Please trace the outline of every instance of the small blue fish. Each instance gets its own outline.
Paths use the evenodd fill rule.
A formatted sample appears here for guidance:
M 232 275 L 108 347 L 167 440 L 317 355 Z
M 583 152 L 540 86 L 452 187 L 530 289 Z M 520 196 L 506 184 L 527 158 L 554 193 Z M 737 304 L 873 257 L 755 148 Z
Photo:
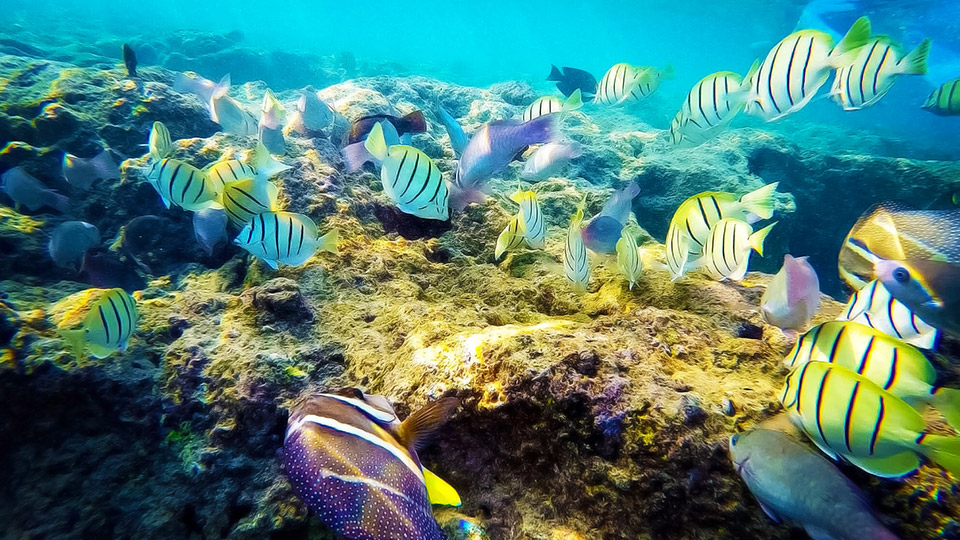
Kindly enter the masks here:
M 626 186 L 616 192 L 608 199 L 599 215 L 583 228 L 582 234 L 584 243 L 588 249 L 597 253 L 614 253 L 622 232 L 623 227 L 626 223 L 631 212 L 632 200 L 641 192 L 639 187 L 635 182 L 631 182 Z
M 406 539 L 411 540 L 442 540 L 446 537 L 432 515 L 431 503 L 460 506 L 460 498 L 452 487 L 422 467 L 415 449 L 449 417 L 459 404 L 456 398 L 445 398 L 429 404 L 411 415 L 401 423 L 389 402 L 383 396 L 369 395 L 355 389 L 346 389 L 336 393 L 312 395 L 296 404 L 290 414 L 284 444 L 285 470 L 295 493 L 331 530 L 354 540 Z

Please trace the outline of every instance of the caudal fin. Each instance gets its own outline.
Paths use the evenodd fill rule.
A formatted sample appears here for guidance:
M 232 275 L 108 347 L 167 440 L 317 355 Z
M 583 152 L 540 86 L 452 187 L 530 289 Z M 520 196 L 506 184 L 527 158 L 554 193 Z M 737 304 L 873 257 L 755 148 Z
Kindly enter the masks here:
M 44 197 L 44 203 L 48 206 L 57 210 L 62 213 L 66 213 L 69 208 L 69 198 L 52 190 L 46 190 Z
M 405 133 L 423 133 L 427 131 L 426 121 L 422 111 L 418 110 L 401 117 L 402 131 Z
M 326 251 L 334 254 L 338 254 L 338 249 L 339 233 L 338 229 L 333 229 L 319 238 L 317 242 L 317 247 L 318 251 Z
M 549 81 L 560 81 L 564 78 L 561 72 L 555 65 L 551 65 L 551 71 L 546 80 Z
M 275 159 L 261 141 L 258 141 L 257 145 L 250 160 L 250 164 L 256 169 L 258 176 L 267 179 L 271 178 L 282 172 L 291 168 L 291 166 L 285 164 Z
M 92 163 L 97 171 L 99 178 L 106 179 L 120 179 L 120 171 L 109 149 L 102 152 L 92 159 Z
M 934 392 L 930 403 L 947 421 L 952 428 L 960 430 L 960 390 L 949 388 L 937 388 Z
M 70 348 L 76 360 L 82 360 L 86 358 L 84 354 L 85 350 L 85 332 L 82 328 L 77 330 L 69 330 L 61 331 L 60 334 L 62 338 Z
M 926 38 L 923 42 L 912 51 L 904 57 L 898 63 L 899 73 L 907 75 L 924 75 L 928 72 L 927 64 L 927 60 L 931 47 L 931 42 L 930 38 Z
M 380 123 L 376 123 L 364 142 L 364 146 L 369 153 L 377 160 L 382 161 L 387 158 L 387 147 L 383 132 L 383 129 Z
M 771 230 L 776 225 L 777 221 L 753 233 L 749 238 L 749 243 L 752 249 L 762 256 L 763 256 L 763 244 L 765 239 Z
M 952 437 L 936 435 L 928 435 L 924 432 L 919 439 L 920 451 L 934 462 L 948 471 L 956 478 L 960 478 L 960 437 Z
M 358 142 L 346 146 L 340 151 L 344 160 L 346 171 L 351 173 L 359 171 L 365 163 L 373 160 L 374 158 L 367 150 L 364 142 Z
M 562 105 L 562 111 L 566 113 L 581 108 L 583 105 L 581 89 L 577 88 Z
M 768 219 L 772 217 L 774 209 L 775 197 L 775 192 L 779 182 L 774 182 L 744 195 L 740 198 L 740 202 L 746 211 L 755 215 L 760 219 Z
M 672 64 L 668 64 L 660 70 L 660 75 L 662 79 L 671 79 L 675 78 L 675 72 L 674 68 Z

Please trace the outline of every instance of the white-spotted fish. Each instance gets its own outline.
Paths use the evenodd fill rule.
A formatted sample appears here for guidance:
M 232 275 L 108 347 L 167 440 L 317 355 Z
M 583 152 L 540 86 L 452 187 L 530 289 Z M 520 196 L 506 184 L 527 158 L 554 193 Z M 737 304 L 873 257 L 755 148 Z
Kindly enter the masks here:
M 854 292 L 842 313 L 838 316 L 837 320 L 848 320 L 868 326 L 919 348 L 934 349 L 938 335 L 938 330 L 924 321 L 903 304 L 894 298 L 880 282 L 875 280 L 870 282 L 861 290 Z
M 755 251 L 762 256 L 764 239 L 776 223 L 771 224 L 758 231 L 754 232 L 752 228 L 748 223 L 735 219 L 725 218 L 715 223 L 705 244 L 702 257 L 693 263 L 694 267 L 705 272 L 714 279 L 719 280 L 731 279 L 738 282 L 746 275 L 751 251 Z
M 171 135 L 168 128 L 161 122 L 158 121 L 153 123 L 148 140 L 148 149 L 149 157 L 155 161 L 170 157 L 174 150 Z
M 680 205 L 671 220 L 666 239 L 668 268 L 674 280 L 684 275 L 689 269 L 689 263 L 702 255 L 702 248 L 714 224 L 721 219 L 726 218 L 738 219 L 751 223 L 772 217 L 774 209 L 776 182 L 764 186 L 739 198 L 734 194 L 723 192 L 703 192 L 687 199 Z
M 210 179 L 206 173 L 187 163 L 176 159 L 166 158 L 152 164 L 146 174 L 147 180 L 159 193 L 165 206 L 169 209 L 172 203 L 187 210 L 194 211 L 217 205 L 220 187 L 219 182 Z
M 139 318 L 135 300 L 123 289 L 115 288 L 104 292 L 92 304 L 79 329 L 62 331 L 61 335 L 73 349 L 75 357 L 79 360 L 85 358 L 84 353 L 88 350 L 95 358 L 104 358 L 118 351 L 124 351 L 127 347 L 130 336 L 135 332 Z
M 242 227 L 259 214 L 278 210 L 277 203 L 279 191 L 276 185 L 263 179 L 252 177 L 226 184 L 221 192 L 219 201 L 231 223 L 238 227 Z
M 920 465 L 918 456 L 922 455 L 948 470 L 955 476 L 960 475 L 960 437 L 929 434 L 925 418 L 906 402 L 864 377 L 842 366 L 825 362 L 809 362 L 795 370 L 786 378 L 780 401 L 796 423 L 820 449 L 835 459 L 841 457 L 867 472 L 884 478 L 898 478 L 915 471 Z
M 364 144 L 366 149 L 381 163 L 380 176 L 384 190 L 402 212 L 427 219 L 444 220 L 449 218 L 448 200 L 449 196 L 447 183 L 443 178 L 440 171 L 429 157 L 421 151 L 411 146 L 401 145 L 387 146 L 383 134 L 382 126 L 378 123 L 374 127 Z
M 706 76 L 694 85 L 673 121 L 670 130 L 671 140 L 674 145 L 685 147 L 696 146 L 714 137 L 726 128 L 734 117 L 743 109 L 749 89 L 749 84 L 738 74 L 726 70 Z
M 294 266 L 302 265 L 318 251 L 326 251 L 337 253 L 338 233 L 335 229 L 320 237 L 315 223 L 308 216 L 287 212 L 265 212 L 259 214 L 244 226 L 233 242 L 263 261 L 273 269 L 277 269 L 279 264 Z
M 566 113 L 580 108 L 583 104 L 580 90 L 576 89 L 570 97 L 563 101 L 556 97 L 548 96 L 538 98 L 526 108 L 521 117 L 523 122 L 527 122 L 533 119 L 544 115 L 558 113 Z
M 536 195 L 533 191 L 522 191 L 518 189 L 510 198 L 520 206 L 519 213 L 520 228 L 523 232 L 523 238 L 527 245 L 532 249 L 543 249 L 545 245 L 546 222 Z
M 283 130 L 286 120 L 286 112 L 271 90 L 267 89 L 264 96 L 261 106 L 261 114 L 258 126 L 258 138 L 271 154 L 284 154 L 286 151 L 286 144 L 284 139 Z
M 460 497 L 451 486 L 422 466 L 417 451 L 458 406 L 456 398 L 446 398 L 430 403 L 401 422 L 389 402 L 381 396 L 365 394 L 357 389 L 346 389 L 335 393 L 313 395 L 295 404 L 289 416 L 284 443 L 285 470 L 296 495 L 335 533 L 354 540 L 444 540 L 446 536 L 433 517 L 431 503 L 460 506 Z
M 925 39 L 916 49 L 905 55 L 900 46 L 888 36 L 873 36 L 862 48 L 852 64 L 840 67 L 836 71 L 831 92 L 832 99 L 847 111 L 858 110 L 873 105 L 887 93 L 900 75 L 923 75 L 927 73 L 927 58 L 930 51 L 931 39 Z
M 945 83 L 932 92 L 922 107 L 924 109 L 939 116 L 953 116 L 960 115 L 960 77 Z
M 521 222 L 519 214 L 512 216 L 507 224 L 498 236 L 495 248 L 495 260 L 499 260 L 504 253 L 517 249 L 523 244 L 524 238 L 524 232 L 521 227 Z
M 922 405 L 934 406 L 953 427 L 960 427 L 960 390 L 936 386 L 937 373 L 934 367 L 922 352 L 914 347 L 867 326 L 848 321 L 831 321 L 815 327 L 803 335 L 784 360 L 786 366 L 794 370 L 808 362 L 828 362 L 843 366 L 865 377 L 889 392 L 922 411 Z
M 104 150 L 96 156 L 91 158 L 80 158 L 68 153 L 64 155 L 62 163 L 62 172 L 66 181 L 72 185 L 82 189 L 88 188 L 97 180 L 119 179 L 121 177 L 119 168 L 109 150 Z
M 788 254 L 784 256 L 783 266 L 770 282 L 761 299 L 761 315 L 766 322 L 780 328 L 786 335 L 795 336 L 796 332 L 804 330 L 819 309 L 820 301 L 819 278 L 805 256 L 796 258 Z
M 621 233 L 621 237 L 618 241 L 616 246 L 617 260 L 617 266 L 629 283 L 629 289 L 631 290 L 639 278 L 643 270 L 642 257 L 642 249 L 637 244 L 637 236 L 635 230 L 635 222 L 631 221 L 628 225 L 624 226 Z
M 61 212 L 67 212 L 69 205 L 69 198 L 48 188 L 40 181 L 25 171 L 22 167 L 18 166 L 11 169 L 0 175 L 0 189 L 10 197 L 15 203 L 15 209 L 19 210 L 21 206 L 25 206 L 33 212 L 45 206 L 55 209 Z
M 572 217 L 567 232 L 562 256 L 565 276 L 574 284 L 574 289 L 578 292 L 585 292 L 590 279 L 590 264 L 586 248 L 582 239 L 583 217 L 583 209 L 584 203 L 581 203 Z
M 641 84 L 653 82 L 654 74 L 648 72 L 650 68 L 643 68 L 624 63 L 618 63 L 613 66 L 605 73 L 597 87 L 597 91 L 594 98 L 594 103 L 612 105 L 620 104 L 630 100 L 635 100 L 640 97 L 634 92 Z
M 829 461 L 799 441 L 780 431 L 760 428 L 731 436 L 729 444 L 729 453 L 734 466 L 765 512 L 773 519 L 802 527 L 812 539 L 846 539 L 897 540 L 896 536 L 886 529 L 874 516 L 862 492 Z
M 840 42 L 835 45 L 831 35 L 815 30 L 801 30 L 790 34 L 773 47 L 758 68 L 747 76 L 751 89 L 748 95 L 745 112 L 768 121 L 773 121 L 800 110 L 809 103 L 828 78 L 833 70 L 847 66 L 855 60 L 860 48 L 866 44 L 871 32 L 870 23 L 865 16 L 855 22 Z

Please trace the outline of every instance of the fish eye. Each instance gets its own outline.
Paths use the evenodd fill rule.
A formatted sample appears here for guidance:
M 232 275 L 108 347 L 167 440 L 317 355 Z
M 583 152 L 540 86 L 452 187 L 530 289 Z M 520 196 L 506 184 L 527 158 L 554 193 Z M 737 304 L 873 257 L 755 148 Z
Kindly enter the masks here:
M 902 267 L 898 267 L 892 273 L 893 277 L 897 282 L 902 284 L 907 283 L 910 279 L 910 273 L 906 268 Z
M 736 445 L 741 435 L 740 433 L 733 435 L 730 440 L 730 446 L 732 447 Z

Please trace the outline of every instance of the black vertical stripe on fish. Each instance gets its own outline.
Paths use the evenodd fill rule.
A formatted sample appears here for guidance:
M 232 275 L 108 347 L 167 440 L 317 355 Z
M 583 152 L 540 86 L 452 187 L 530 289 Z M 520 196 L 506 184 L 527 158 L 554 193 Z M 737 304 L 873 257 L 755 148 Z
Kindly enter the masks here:
M 895 333 L 897 338 L 902 340 L 903 337 L 894 319 L 894 308 L 895 300 L 893 296 L 891 295 L 887 304 L 887 312 L 888 318 L 890 322 L 891 327 Z
M 110 331 L 109 326 L 105 317 L 102 304 L 97 307 L 101 321 L 105 331 L 106 342 L 110 344 Z
M 189 189 L 193 182 L 195 171 L 191 170 L 186 183 L 181 193 L 180 200 L 185 201 L 186 199 L 186 195 Z
M 260 214 L 260 225 L 261 225 L 260 229 L 261 237 L 260 241 L 265 243 L 266 231 L 266 227 L 264 214 Z
M 183 164 L 178 163 L 173 171 L 171 175 L 168 183 L 168 187 L 167 191 L 170 198 L 172 199 L 173 197 L 174 182 L 177 177 L 179 171 Z
M 802 399 L 802 392 L 804 388 L 804 381 L 806 373 L 808 369 L 813 362 L 807 362 L 801 369 L 797 387 L 796 406 L 798 415 L 801 414 Z
M 871 356 L 871 352 L 875 342 L 875 336 L 871 336 L 867 346 L 861 359 L 857 371 L 858 374 L 863 375 L 867 370 L 867 365 Z
M 717 200 L 716 197 L 711 195 L 709 198 L 710 198 L 711 202 L 713 202 L 717 217 L 716 219 L 718 220 L 722 218 L 722 213 Z
M 879 65 L 874 73 L 873 83 L 872 87 L 873 89 L 873 93 L 875 96 L 877 92 L 877 88 L 878 78 L 880 73 L 891 49 L 890 45 L 887 45 L 886 49 Z
M 793 64 L 797 49 L 802 38 L 802 36 L 798 36 L 796 41 L 793 46 L 788 65 L 786 75 L 786 86 L 787 94 L 791 107 L 795 104 L 792 94 L 791 79 Z
M 132 313 L 128 304 L 130 300 L 128 296 L 124 294 L 125 295 L 121 295 L 121 299 L 127 318 L 128 323 L 131 331 L 135 325 L 135 321 Z
M 876 443 L 878 438 L 879 432 L 882 427 L 882 423 L 885 415 L 885 406 L 882 394 L 879 398 L 879 405 L 880 405 L 876 421 L 871 437 L 869 448 L 869 455 L 873 455 L 875 450 Z
M 868 326 L 875 328 L 874 322 L 873 322 L 869 313 L 868 312 L 864 312 L 864 317 L 866 321 Z
M 843 325 L 840 330 L 834 338 L 828 358 L 831 363 L 836 358 L 836 354 L 847 327 Z
M 768 73 L 767 88 L 771 103 L 778 113 L 782 112 L 775 99 L 774 94 L 772 83 L 772 77 L 774 70 L 775 63 L 778 56 L 783 43 L 781 42 L 778 46 L 775 53 L 774 53 Z
M 702 198 L 697 198 L 697 202 L 700 213 L 702 217 L 704 226 L 708 228 L 711 226 L 710 220 L 708 219 L 703 203 Z
M 804 68 L 802 74 L 801 88 L 802 96 L 806 94 L 806 82 L 810 59 L 812 55 L 812 49 L 814 40 L 811 36 L 808 47 L 807 54 L 806 58 L 804 62 Z
M 280 255 L 280 238 L 279 240 L 280 224 L 279 215 L 275 213 L 273 215 L 275 222 L 275 233 L 274 244 L 276 249 L 277 255 L 278 259 Z
M 727 241 L 727 231 L 729 222 L 724 222 L 722 235 L 721 248 L 721 257 L 724 264 L 725 264 L 726 270 L 727 271 L 722 273 L 725 274 L 731 271 L 736 268 L 736 265 L 731 265 L 728 259 L 726 247 Z M 736 263 L 736 253 L 733 253 L 734 257 L 734 263 Z M 735 241 L 735 233 L 734 235 L 734 243 Z
M 687 220 L 686 221 L 686 227 L 689 234 L 689 237 L 695 241 L 701 248 L 703 247 L 703 243 L 702 243 L 697 239 L 693 233 L 691 228 L 689 219 Z
M 421 154 L 417 151 L 412 173 L 406 178 L 406 185 L 403 190 L 398 197 L 398 199 L 402 198 L 406 194 L 413 182 L 416 177 L 417 172 L 419 167 L 419 163 Z M 410 200 L 411 201 L 407 201 L 406 205 L 416 198 Z M 426 178 L 424 181 L 424 187 L 426 182 Z M 399 170 L 398 175 L 399 177 Z
M 121 319 L 119 311 L 112 297 L 108 297 L 108 300 L 114 313 L 115 319 L 117 324 L 118 344 L 124 333 L 123 326 Z
M 823 401 L 823 396 L 827 381 L 832 372 L 832 369 L 826 369 L 823 374 L 820 381 L 815 406 L 815 423 L 821 439 L 826 442 L 827 440 L 823 431 L 821 421 Z
M 441 177 L 437 183 L 436 188 L 432 196 L 428 200 L 428 202 L 435 203 L 438 195 L 440 191 L 443 186 L 443 180 Z M 433 165 L 432 160 L 429 164 L 430 169 L 429 169 L 427 178 L 429 179 L 431 177 L 433 169 Z M 445 208 L 446 204 L 440 203 L 441 208 Z M 437 173 L 440 174 L 439 170 L 438 168 Z
M 713 127 L 713 125 L 710 121 L 705 112 L 702 105 L 703 99 L 703 84 L 699 85 L 698 100 L 698 108 L 702 117 L 703 117 L 708 126 Z
M 713 100 L 713 109 L 718 121 L 722 120 L 719 110 L 717 99 L 718 92 L 717 88 L 717 84 L 720 79 L 715 77 L 713 81 L 713 92 L 712 96 Z M 726 86 L 727 77 L 723 77 Z
M 853 417 L 853 412 L 856 405 L 860 385 L 860 381 L 857 381 L 854 386 L 851 396 L 848 402 L 849 403 L 845 417 L 844 424 L 844 441 L 848 452 L 852 454 L 852 449 L 850 440 L 851 436 L 850 430 L 851 426 L 851 421 Z
M 960 83 L 955 83 L 951 88 L 947 101 L 947 106 L 945 107 L 948 111 L 953 112 L 953 107 L 952 109 L 954 93 L 959 85 L 960 87 Z M 941 91 L 942 93 L 942 88 Z
M 899 347 L 893 347 L 893 357 L 890 369 L 889 377 L 884 386 L 883 385 L 884 390 L 889 390 L 895 383 L 898 371 L 899 351 Z
M 291 254 L 291 252 L 293 233 L 293 224 L 291 219 L 290 225 L 288 229 L 287 242 L 286 255 L 288 258 Z
M 233 197 L 229 190 L 225 194 L 228 199 L 237 207 L 244 212 L 251 216 L 257 215 L 259 213 L 251 211 Z M 238 221 L 241 222 L 247 221 L 243 217 L 235 213 L 230 207 L 226 207 L 225 210 Z
M 864 80 L 868 66 L 870 65 L 870 61 L 874 53 L 879 45 L 879 41 L 875 41 L 869 52 L 865 62 L 861 68 L 861 72 L 859 78 L 860 105 L 866 102 L 864 86 Z M 874 72 L 873 94 L 876 94 L 876 83 L 882 64 L 882 60 L 881 63 Z M 884 56 L 887 55 L 885 51 Z
M 157 176 L 157 183 L 159 187 L 159 182 L 167 165 L 169 164 L 169 159 L 165 159 L 161 162 L 161 166 L 159 172 Z
M 428 159 L 428 169 L 427 173 L 424 178 L 423 183 L 420 189 L 410 200 L 407 204 L 411 203 L 419 198 L 423 193 L 429 185 L 433 172 L 433 166 L 432 162 Z M 428 203 L 434 199 L 432 198 L 427 201 Z M 439 191 L 439 183 L 438 185 L 437 191 Z M 434 198 L 436 195 L 436 191 L 433 196 Z M 426 206 L 422 207 L 426 209 Z M 416 172 L 416 168 L 414 172 Z
M 910 323 L 914 331 L 918 334 L 922 333 L 921 332 L 918 327 L 916 323 L 917 318 L 916 315 L 911 312 L 910 321 Z
M 215 171 L 219 179 L 222 184 L 226 184 L 226 179 L 225 181 L 218 167 L 213 169 Z
M 398 181 L 406 159 L 409 153 L 409 150 L 404 150 L 404 154 L 397 169 L 397 172 L 395 176 L 394 180 L 391 185 L 392 189 L 396 187 Z

